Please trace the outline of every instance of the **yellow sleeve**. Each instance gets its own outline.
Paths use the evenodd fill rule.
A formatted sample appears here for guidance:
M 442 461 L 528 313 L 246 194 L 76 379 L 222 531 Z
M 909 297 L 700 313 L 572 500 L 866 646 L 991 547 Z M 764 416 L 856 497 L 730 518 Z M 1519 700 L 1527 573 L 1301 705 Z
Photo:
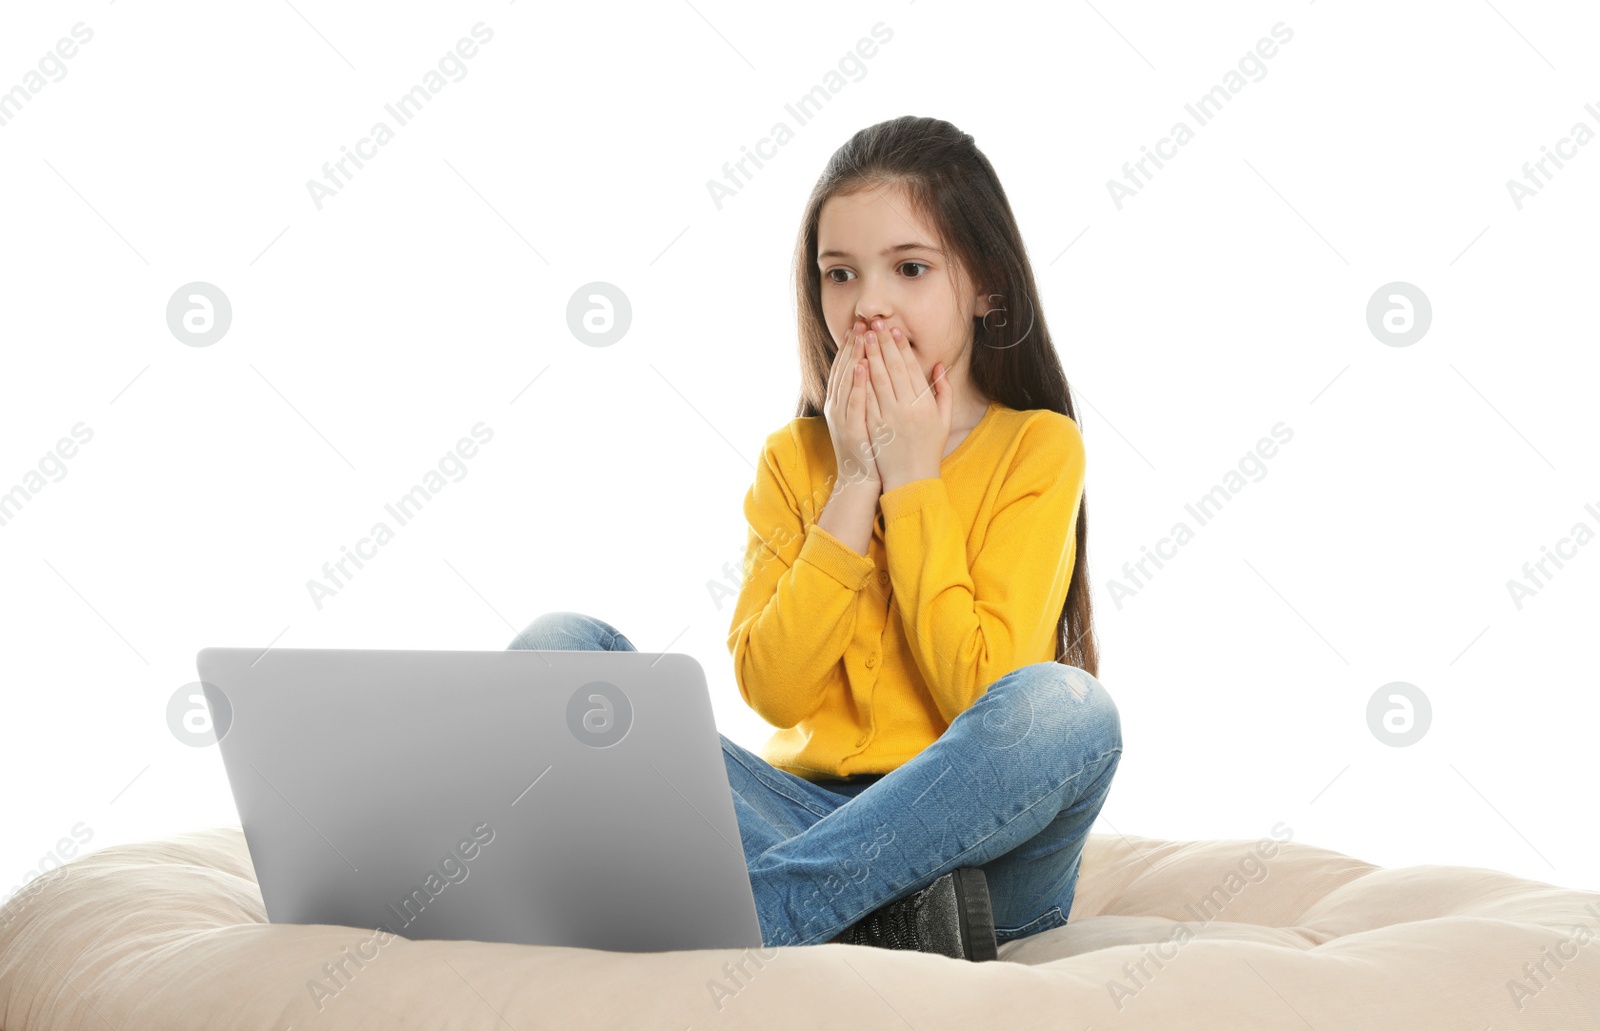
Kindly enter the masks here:
M 1069 585 L 1075 554 L 1075 524 L 1085 478 L 1085 453 L 1076 423 L 1063 415 L 1059 420 L 1042 417 L 1030 422 L 1015 452 L 1014 465 L 1002 481 L 980 552 L 968 568 L 965 533 L 942 478 L 930 477 L 904 484 L 880 496 L 890 580 L 914 659 L 943 717 L 949 722 L 972 705 L 993 682 L 1021 666 L 1058 653 L 1057 626 Z
M 824 698 L 826 677 L 842 657 L 853 634 L 858 597 L 876 568 L 872 559 L 857 552 L 812 521 L 807 526 L 786 473 L 798 444 L 788 428 L 768 438 L 744 505 L 748 531 L 743 580 L 734 610 L 728 643 L 740 694 L 753 710 L 774 727 L 789 729 L 817 710 Z

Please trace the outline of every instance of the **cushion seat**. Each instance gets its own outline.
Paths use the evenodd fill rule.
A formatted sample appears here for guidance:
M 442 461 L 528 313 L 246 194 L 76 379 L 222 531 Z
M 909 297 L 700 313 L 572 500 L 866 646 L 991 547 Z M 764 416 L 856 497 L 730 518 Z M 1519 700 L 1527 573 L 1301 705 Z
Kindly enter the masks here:
M 1487 869 L 1434 865 L 1387 869 L 1298 841 L 1174 841 L 1130 835 L 1089 835 L 1069 924 L 1001 945 L 999 962 L 973 963 L 937 955 L 844 945 L 638 953 L 461 941 L 372 941 L 372 929 L 267 923 L 242 831 L 223 827 L 91 852 L 32 882 L 0 909 L 0 1026 L 9 1031 L 108 1028 L 221 1031 L 319 1029 L 611 1027 L 811 1029 L 842 1024 L 926 1028 L 1267 1029 L 1600 1029 L 1600 893 L 1561 888 Z

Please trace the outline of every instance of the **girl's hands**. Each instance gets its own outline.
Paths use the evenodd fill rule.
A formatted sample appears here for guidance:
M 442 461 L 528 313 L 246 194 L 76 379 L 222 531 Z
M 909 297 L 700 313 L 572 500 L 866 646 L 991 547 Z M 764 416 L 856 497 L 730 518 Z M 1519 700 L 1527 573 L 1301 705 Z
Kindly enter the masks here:
M 829 375 L 824 412 L 834 447 L 839 484 L 856 485 L 869 489 L 874 497 L 882 492 L 882 483 L 876 459 L 877 450 L 868 428 L 868 396 L 870 389 L 860 331 L 866 327 L 858 318 L 836 355 Z
M 945 378 L 942 361 L 933 368 L 934 382 L 931 388 L 912 350 L 897 327 L 885 334 L 881 319 L 864 334 L 865 355 L 869 362 L 870 380 L 866 414 L 872 427 L 893 444 L 878 451 L 876 465 L 883 492 L 919 479 L 938 477 L 953 417 L 953 389 Z

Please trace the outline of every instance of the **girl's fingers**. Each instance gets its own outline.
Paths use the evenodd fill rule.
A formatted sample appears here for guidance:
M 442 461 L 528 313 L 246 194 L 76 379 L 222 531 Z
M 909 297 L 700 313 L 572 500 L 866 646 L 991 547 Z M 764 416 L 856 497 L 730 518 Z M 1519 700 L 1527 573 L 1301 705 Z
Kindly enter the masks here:
M 917 375 L 914 375 L 909 367 L 915 364 L 907 360 L 901 352 L 902 344 L 893 335 L 892 329 L 881 347 L 886 373 L 894 387 L 896 396 L 904 398 L 909 401 L 915 400 L 926 386 L 925 378 L 919 385 L 917 378 L 920 373 L 920 366 L 915 366 Z
M 835 373 L 841 390 L 847 388 L 852 360 L 853 342 L 851 335 L 847 333 L 836 356 L 835 365 Z
M 897 396 L 894 384 L 888 378 L 887 360 L 884 355 L 885 346 L 881 337 L 874 331 L 869 331 L 868 336 L 869 345 L 866 351 L 869 367 L 869 373 L 872 378 L 875 392 L 887 398 L 893 398 Z M 873 356 L 871 344 L 876 344 L 877 355 Z
M 897 345 L 888 333 L 877 333 L 877 362 L 872 363 L 875 373 L 872 389 L 887 399 L 892 399 L 897 403 L 908 403 L 912 397 L 912 393 L 904 380 L 904 371 Z
M 830 384 L 829 389 L 830 395 L 836 399 L 840 397 L 848 384 L 845 381 L 842 369 L 848 362 L 848 353 L 842 349 L 836 356 L 833 368 L 830 373 Z
M 848 341 L 836 352 L 829 376 L 828 390 L 830 394 L 836 393 L 841 387 L 841 367 L 847 365 L 849 345 Z
M 836 354 L 829 376 L 829 391 L 831 396 L 849 395 L 852 377 L 851 373 L 857 354 L 857 346 L 854 340 L 847 336 L 846 342 Z
M 871 383 L 864 370 L 856 372 L 854 378 L 859 389 L 854 392 L 859 399 L 859 417 L 852 416 L 852 422 L 859 434 L 858 445 L 870 444 L 872 419 L 871 412 Z

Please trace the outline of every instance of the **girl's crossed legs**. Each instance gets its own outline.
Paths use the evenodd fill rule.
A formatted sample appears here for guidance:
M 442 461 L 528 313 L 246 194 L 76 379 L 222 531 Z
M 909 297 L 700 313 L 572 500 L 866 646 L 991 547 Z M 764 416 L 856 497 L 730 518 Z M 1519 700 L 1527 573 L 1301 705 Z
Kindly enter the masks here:
M 904 897 L 957 867 L 982 866 L 990 894 L 999 944 L 1066 924 L 1074 897 L 1083 845 L 1110 789 L 1122 748 L 1117 707 L 1097 679 L 1081 669 L 1050 661 L 1021 667 L 998 680 L 931 745 L 889 774 L 814 782 L 781 770 L 719 734 L 765 946 L 825 943 L 869 912 Z M 539 650 L 637 650 L 625 636 L 604 621 L 573 612 L 551 612 L 532 621 L 508 647 Z

